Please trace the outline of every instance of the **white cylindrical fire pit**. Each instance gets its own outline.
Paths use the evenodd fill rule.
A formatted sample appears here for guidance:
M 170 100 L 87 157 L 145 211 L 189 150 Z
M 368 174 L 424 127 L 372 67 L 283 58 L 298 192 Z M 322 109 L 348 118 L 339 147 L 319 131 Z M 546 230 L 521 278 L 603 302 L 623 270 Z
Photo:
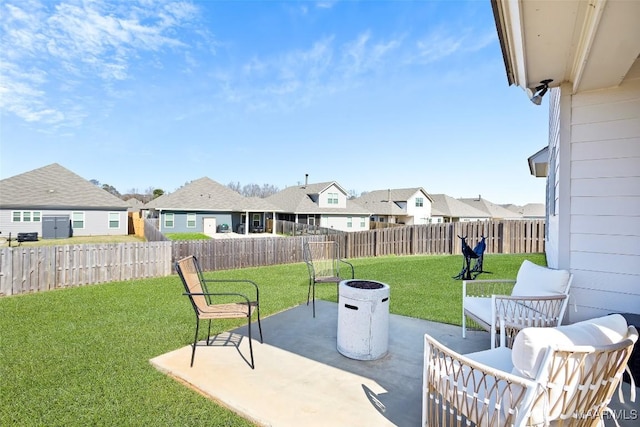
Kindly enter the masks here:
M 340 281 L 339 286 L 339 301 L 337 335 L 337 350 L 346 357 L 359 360 L 374 360 L 382 357 L 388 352 L 389 306 L 390 289 L 388 285 L 377 281 L 357 279 Z

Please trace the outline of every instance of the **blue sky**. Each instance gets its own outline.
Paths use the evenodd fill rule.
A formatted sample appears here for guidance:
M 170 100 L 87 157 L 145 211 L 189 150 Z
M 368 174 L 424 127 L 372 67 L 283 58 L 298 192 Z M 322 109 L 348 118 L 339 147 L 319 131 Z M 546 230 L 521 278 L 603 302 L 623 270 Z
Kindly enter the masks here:
M 489 0 L 459 1 L 105 1 L 1 0 L 0 5 L 0 178 L 5 178 L 56 162 L 85 178 L 114 186 L 121 193 L 153 187 L 172 192 L 186 183 L 206 176 L 224 185 L 231 182 L 286 187 L 304 182 L 307 173 L 311 182 L 336 181 L 348 191 L 360 192 L 391 188 L 422 187 L 429 193 L 444 193 L 455 198 L 481 196 L 496 203 L 524 203 L 545 202 L 545 179 L 530 176 L 526 159 L 547 144 L 547 98 L 540 107 L 532 104 L 520 88 L 508 85 Z

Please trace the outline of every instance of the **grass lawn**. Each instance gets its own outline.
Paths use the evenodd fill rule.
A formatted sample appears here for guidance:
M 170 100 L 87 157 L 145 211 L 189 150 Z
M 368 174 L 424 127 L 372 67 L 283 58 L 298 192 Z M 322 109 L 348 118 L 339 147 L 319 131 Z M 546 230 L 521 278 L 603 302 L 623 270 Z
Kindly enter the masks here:
M 0 298 L 0 425 L 23 426 L 135 426 L 142 425 L 165 426 L 247 426 L 251 423 L 159 372 L 147 360 L 191 343 L 194 327 L 194 314 L 177 275 L 161 278 L 129 281 Z M 377 280 L 391 285 L 390 309 L 393 313 L 460 325 L 461 301 L 461 281 L 452 279 L 462 267 L 462 256 L 407 256 L 357 259 L 353 260 L 357 278 Z M 266 317 L 306 301 L 308 278 L 305 263 L 207 273 L 207 277 L 248 278 L 260 284 L 262 316 Z M 483 274 L 479 278 L 514 278 L 523 259 L 544 265 L 544 254 L 501 255 L 487 254 L 483 265 L 493 274 Z M 317 286 L 318 298 L 336 301 L 335 285 Z M 215 323 L 215 333 L 231 329 L 245 322 L 228 320 Z M 264 330 L 265 337 L 275 332 Z
M 19 244 L 16 240 L 17 236 L 13 234 L 11 242 L 11 247 L 18 247 L 16 246 L 27 247 L 54 246 L 59 245 L 91 244 L 112 243 L 130 243 L 145 242 L 145 239 L 134 235 L 121 235 L 107 236 L 103 235 L 97 236 L 76 236 L 67 238 L 51 239 L 42 239 L 41 236 L 37 242 L 23 242 Z M 10 246 L 8 242 L 3 240 L 0 244 L 0 247 L 5 247 Z M 5 239 L 9 237 L 8 235 L 3 233 L 0 237 Z

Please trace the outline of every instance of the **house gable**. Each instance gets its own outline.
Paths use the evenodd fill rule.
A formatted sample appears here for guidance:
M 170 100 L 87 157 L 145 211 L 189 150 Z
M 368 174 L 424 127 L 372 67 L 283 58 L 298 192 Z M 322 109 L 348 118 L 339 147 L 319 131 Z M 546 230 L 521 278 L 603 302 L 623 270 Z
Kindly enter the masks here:
M 347 194 L 341 187 L 334 183 L 333 183 L 327 187 L 317 194 L 314 201 L 321 208 L 332 208 L 345 209 L 347 202 Z

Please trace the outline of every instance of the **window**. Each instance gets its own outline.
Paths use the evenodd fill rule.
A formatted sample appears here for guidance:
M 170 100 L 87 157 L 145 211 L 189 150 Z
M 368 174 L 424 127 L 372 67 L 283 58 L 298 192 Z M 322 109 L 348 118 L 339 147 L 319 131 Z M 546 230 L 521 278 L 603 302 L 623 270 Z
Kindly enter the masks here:
M 72 228 L 75 229 L 84 229 L 85 227 L 85 216 L 84 212 L 73 212 L 72 215 Z
M 424 205 L 424 201 L 422 197 L 417 197 L 415 200 L 415 206 L 418 207 L 423 207 Z
M 12 211 L 12 222 L 41 222 L 41 212 L 37 211 Z
M 352 228 L 352 217 L 347 217 L 347 228 Z
M 164 216 L 164 227 L 167 228 L 173 228 L 174 226 L 174 214 L 172 213 L 165 213 Z
M 327 198 L 328 196 L 327 203 L 330 204 L 338 204 L 338 193 L 327 193 Z
M 259 227 L 260 225 L 260 214 L 254 213 L 253 216 L 252 223 L 253 227 Z
M 365 217 L 360 217 L 360 227 L 363 228 L 364 228 L 366 223 L 365 221 Z
M 116 229 L 120 228 L 120 214 L 117 212 L 113 212 L 109 213 L 109 228 L 112 229 Z
M 188 213 L 187 216 L 186 223 L 186 227 L 189 228 L 195 228 L 196 226 L 196 214 L 194 213 Z

